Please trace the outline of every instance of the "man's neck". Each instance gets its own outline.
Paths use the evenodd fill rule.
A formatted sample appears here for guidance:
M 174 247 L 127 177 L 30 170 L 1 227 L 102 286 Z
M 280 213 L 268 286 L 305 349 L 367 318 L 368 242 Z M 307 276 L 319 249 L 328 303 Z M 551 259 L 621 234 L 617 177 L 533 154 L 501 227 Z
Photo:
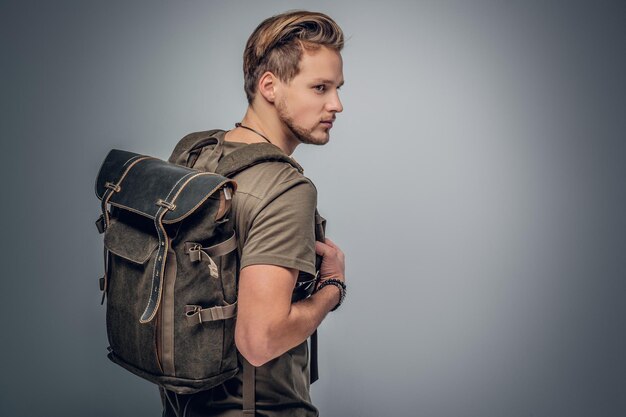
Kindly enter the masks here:
M 273 144 L 283 150 L 287 155 L 291 155 L 299 143 L 293 134 L 280 120 L 277 116 L 273 108 L 262 109 L 256 109 L 251 106 L 249 106 L 241 122 L 242 125 L 253 129 L 265 137 Z M 261 142 L 265 141 L 261 136 L 251 131 L 247 131 L 247 133 L 242 132 L 236 137 L 244 142 L 248 143 Z

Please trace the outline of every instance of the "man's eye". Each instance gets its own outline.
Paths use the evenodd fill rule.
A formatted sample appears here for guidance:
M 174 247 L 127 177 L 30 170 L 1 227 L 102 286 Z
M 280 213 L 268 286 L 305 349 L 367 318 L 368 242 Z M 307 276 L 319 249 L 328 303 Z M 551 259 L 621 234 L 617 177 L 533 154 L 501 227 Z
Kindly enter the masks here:
M 326 90 L 326 86 L 324 85 L 318 85 L 313 88 L 318 92 L 324 92 Z

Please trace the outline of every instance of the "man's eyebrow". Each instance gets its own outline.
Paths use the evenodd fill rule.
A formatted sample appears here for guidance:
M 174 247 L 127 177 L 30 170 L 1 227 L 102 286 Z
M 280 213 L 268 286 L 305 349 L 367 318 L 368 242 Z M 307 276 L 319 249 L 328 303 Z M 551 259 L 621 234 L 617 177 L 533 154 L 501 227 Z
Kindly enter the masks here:
M 317 79 L 313 82 L 317 83 L 328 84 L 334 84 L 334 82 L 333 80 L 325 79 Z M 340 87 L 344 85 L 344 80 L 342 79 L 340 83 L 336 86 L 339 87 Z

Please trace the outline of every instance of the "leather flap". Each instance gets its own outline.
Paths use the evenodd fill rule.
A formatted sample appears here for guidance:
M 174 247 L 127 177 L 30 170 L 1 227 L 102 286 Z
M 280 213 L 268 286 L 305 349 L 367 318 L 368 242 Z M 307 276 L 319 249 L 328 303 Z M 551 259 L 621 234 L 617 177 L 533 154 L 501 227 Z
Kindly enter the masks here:
M 115 219 L 112 220 L 105 233 L 104 240 L 104 244 L 107 249 L 114 254 L 134 263 L 141 264 L 147 262 L 158 246 L 158 239 L 153 228 L 149 231 Z
M 171 207 L 163 217 L 163 223 L 175 223 L 185 218 L 198 208 L 210 197 L 224 187 L 230 187 L 233 192 L 237 188 L 234 181 L 217 174 L 200 171 L 174 164 L 155 158 L 115 149 L 110 151 L 102 165 L 96 181 L 96 194 L 100 200 L 109 187 L 115 190 L 109 200 L 110 205 L 123 209 L 131 211 L 153 219 L 160 207 L 157 203 L 164 200 Z

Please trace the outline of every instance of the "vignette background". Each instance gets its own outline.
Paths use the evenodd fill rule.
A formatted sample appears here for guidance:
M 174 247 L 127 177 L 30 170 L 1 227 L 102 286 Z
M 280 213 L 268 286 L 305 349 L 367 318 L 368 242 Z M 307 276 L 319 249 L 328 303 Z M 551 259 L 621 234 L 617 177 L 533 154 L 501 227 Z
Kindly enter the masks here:
M 320 381 L 312 386 L 312 395 L 323 416 L 600 416 L 626 415 L 625 297 L 626 111 L 625 4 L 617 1 L 389 1 L 385 2 L 239 1 L 65 1 L 0 1 L 2 177 L 3 181 L 3 277 L 0 281 L 2 336 L 0 414 L 4 416 L 118 416 L 161 415 L 157 389 L 106 360 L 106 332 L 97 281 L 102 272 L 101 239 L 93 226 L 99 207 L 92 188 L 99 165 L 109 148 L 121 148 L 166 158 L 177 140 L 187 132 L 234 125 L 246 111 L 240 60 L 246 38 L 263 18 L 294 8 L 324 11 L 336 19 L 349 37 L 343 54 L 346 83 L 341 93 L 345 109 L 332 130 L 331 142 L 323 148 L 301 146 L 294 155 L 319 188 L 319 209 L 329 220 L 328 234 L 347 252 L 349 297 L 343 309 L 329 316 L 320 329 Z

